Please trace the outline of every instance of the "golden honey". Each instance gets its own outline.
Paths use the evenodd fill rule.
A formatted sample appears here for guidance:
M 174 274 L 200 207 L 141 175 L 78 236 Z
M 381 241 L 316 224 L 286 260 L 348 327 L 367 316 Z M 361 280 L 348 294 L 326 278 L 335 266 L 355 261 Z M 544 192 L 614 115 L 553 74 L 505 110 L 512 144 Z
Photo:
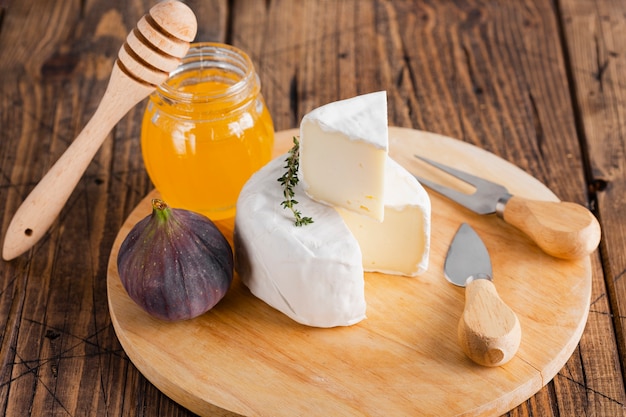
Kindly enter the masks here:
M 260 82 L 250 59 L 243 51 L 228 45 L 212 43 L 199 43 L 192 45 L 182 64 L 150 97 L 143 117 L 141 139 L 142 153 L 146 169 L 153 183 L 163 198 L 170 206 L 199 212 L 215 220 L 234 216 L 236 203 L 240 191 L 250 176 L 270 160 L 274 137 L 273 123 L 260 90 Z

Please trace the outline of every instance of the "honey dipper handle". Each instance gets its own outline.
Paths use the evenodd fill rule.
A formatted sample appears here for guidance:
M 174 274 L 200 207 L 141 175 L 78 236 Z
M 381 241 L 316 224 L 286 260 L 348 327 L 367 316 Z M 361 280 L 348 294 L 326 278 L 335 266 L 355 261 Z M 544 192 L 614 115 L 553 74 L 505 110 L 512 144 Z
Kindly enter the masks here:
M 6 232 L 2 254 L 3 259 L 10 260 L 20 255 L 32 247 L 45 233 L 61 211 L 90 162 L 113 127 L 129 110 L 153 91 L 155 87 L 137 82 L 122 71 L 115 62 L 109 83 L 98 109 L 78 136 L 26 198 L 16 212 Z

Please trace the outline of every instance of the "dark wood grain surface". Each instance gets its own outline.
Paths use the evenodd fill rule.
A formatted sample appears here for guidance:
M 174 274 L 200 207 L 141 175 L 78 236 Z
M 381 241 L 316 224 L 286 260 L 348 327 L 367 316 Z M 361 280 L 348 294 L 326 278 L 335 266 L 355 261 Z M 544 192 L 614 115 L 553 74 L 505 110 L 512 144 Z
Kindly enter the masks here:
M 390 124 L 436 132 L 477 145 L 521 167 L 552 189 L 559 198 L 588 206 L 600 220 L 604 234 L 599 250 L 592 254 L 593 294 L 587 327 L 576 351 L 556 377 L 534 396 L 510 412 L 509 416 L 626 416 L 624 376 L 626 353 L 626 4 L 623 0 L 415 1 L 351 0 L 331 1 L 303 0 L 229 1 L 187 0 L 199 19 L 198 41 L 219 41 L 234 44 L 250 53 L 261 79 L 263 91 L 277 130 L 297 127 L 302 115 L 321 104 L 377 90 L 388 91 Z M 192 414 L 160 393 L 134 368 L 117 341 L 107 309 L 106 264 L 116 233 L 132 209 L 152 188 L 141 158 L 139 139 L 143 108 L 142 103 L 121 120 L 104 143 L 53 227 L 32 250 L 10 262 L 0 261 L 0 416 L 187 416 Z M 0 0 L 0 221 L 2 237 L 16 208 L 89 120 L 105 91 L 111 67 L 127 34 L 154 2 L 143 0 Z

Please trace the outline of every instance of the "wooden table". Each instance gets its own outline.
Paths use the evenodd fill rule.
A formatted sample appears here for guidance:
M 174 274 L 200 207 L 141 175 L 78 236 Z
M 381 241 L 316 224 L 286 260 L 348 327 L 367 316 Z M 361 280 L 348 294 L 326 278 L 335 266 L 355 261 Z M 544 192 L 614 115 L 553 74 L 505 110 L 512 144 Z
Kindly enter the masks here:
M 599 249 L 591 256 L 593 288 L 587 327 L 577 348 L 563 369 L 539 392 L 507 415 L 514 416 L 625 416 L 626 318 L 626 47 L 626 2 L 616 0 L 424 1 L 242 1 L 188 0 L 200 23 L 197 40 L 229 42 L 247 51 L 254 60 L 277 131 L 296 127 L 304 113 L 324 103 L 376 90 L 388 90 L 390 124 L 434 132 L 469 142 L 512 162 L 549 187 L 560 198 L 588 206 L 599 217 L 604 235 Z M 0 261 L 0 414 L 8 416 L 184 416 L 193 414 L 160 393 L 134 368 L 117 340 L 108 311 L 106 287 L 107 264 L 114 238 L 127 216 L 152 187 L 141 161 L 139 139 L 143 105 L 138 105 L 113 129 L 53 227 L 32 250 L 10 262 Z M 107 85 L 110 70 L 124 38 L 154 2 L 134 0 L 125 1 L 7 0 L 0 3 L 0 212 L 2 237 L 16 208 L 92 116 Z

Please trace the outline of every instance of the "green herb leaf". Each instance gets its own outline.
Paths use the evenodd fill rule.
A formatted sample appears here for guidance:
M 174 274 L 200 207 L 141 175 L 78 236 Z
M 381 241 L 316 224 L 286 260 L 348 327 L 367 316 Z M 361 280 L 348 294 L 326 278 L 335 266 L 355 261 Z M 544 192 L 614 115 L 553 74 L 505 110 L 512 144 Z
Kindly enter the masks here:
M 278 180 L 283 188 L 283 195 L 285 200 L 280 203 L 284 209 L 290 209 L 294 215 L 295 221 L 295 226 L 299 227 L 313 223 L 313 219 L 310 217 L 302 216 L 302 213 L 294 207 L 299 202 L 293 198 L 295 194 L 293 189 L 297 184 L 299 180 L 297 175 L 299 167 L 299 140 L 294 135 L 293 140 L 294 144 L 288 153 L 288 156 L 285 160 L 286 163 L 284 167 L 286 171 Z

